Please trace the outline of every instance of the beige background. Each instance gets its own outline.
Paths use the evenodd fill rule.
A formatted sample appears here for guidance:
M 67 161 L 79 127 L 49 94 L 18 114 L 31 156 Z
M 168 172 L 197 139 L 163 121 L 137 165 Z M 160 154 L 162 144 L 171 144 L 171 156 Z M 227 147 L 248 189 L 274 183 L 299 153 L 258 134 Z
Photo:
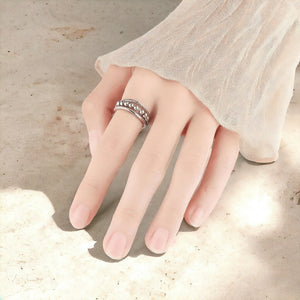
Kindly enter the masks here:
M 81 103 L 100 79 L 93 66 L 97 56 L 117 48 L 147 31 L 163 19 L 180 1 L 165 0 L 97 1 L 21 1 L 0 1 L 0 57 L 1 61 L 0 86 L 0 211 L 0 298 L 6 299 L 219 299 L 300 299 L 300 120 L 300 69 L 296 77 L 294 97 L 290 104 L 283 133 L 279 159 L 275 163 L 262 165 L 249 162 L 239 157 L 234 171 L 219 203 L 207 223 L 196 231 L 183 221 L 174 246 L 164 255 L 154 255 L 145 246 L 144 237 L 166 191 L 181 144 L 181 140 L 164 181 L 155 195 L 143 220 L 129 255 L 121 261 L 112 261 L 103 251 L 102 242 L 125 185 L 130 168 L 147 133 L 145 129 L 139 136 L 126 161 L 115 178 L 95 219 L 85 230 L 74 230 L 68 221 L 68 211 L 76 191 L 90 160 L 86 128 L 81 115 Z

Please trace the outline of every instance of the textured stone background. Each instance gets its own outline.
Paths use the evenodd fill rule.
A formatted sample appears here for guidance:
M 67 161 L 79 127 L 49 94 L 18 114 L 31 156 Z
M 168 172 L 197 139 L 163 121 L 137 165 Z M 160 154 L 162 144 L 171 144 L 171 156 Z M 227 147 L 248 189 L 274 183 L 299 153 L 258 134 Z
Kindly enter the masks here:
M 152 28 L 177 6 L 180 1 L 138 0 L 125 1 L 117 0 L 53 1 L 12 0 L 0 2 L 0 59 L 1 63 L 0 98 L 0 298 L 5 299 L 212 299 L 300 299 L 300 120 L 300 69 L 296 75 L 295 94 L 290 104 L 283 133 L 279 159 L 275 163 L 262 165 L 251 163 L 240 157 L 220 202 L 205 225 L 195 231 L 183 221 L 174 246 L 164 255 L 153 255 L 144 244 L 144 236 L 164 196 L 181 143 L 176 151 L 165 179 L 153 199 L 140 227 L 129 255 L 121 261 L 112 261 L 103 251 L 102 242 L 123 189 L 132 163 L 146 135 L 147 129 L 140 134 L 126 161 L 115 178 L 95 219 L 85 230 L 74 231 L 68 220 L 68 210 L 90 160 L 86 128 L 81 115 L 81 103 L 100 79 L 93 66 L 97 56 L 117 48 Z

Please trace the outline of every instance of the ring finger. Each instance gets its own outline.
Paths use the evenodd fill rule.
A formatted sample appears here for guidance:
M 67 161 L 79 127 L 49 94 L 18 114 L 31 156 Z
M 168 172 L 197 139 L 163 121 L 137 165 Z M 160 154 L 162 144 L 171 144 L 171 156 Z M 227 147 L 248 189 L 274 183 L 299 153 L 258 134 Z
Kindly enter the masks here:
M 186 136 L 181 149 L 173 171 L 172 179 L 167 192 L 159 210 L 148 231 L 145 238 L 145 243 L 150 250 L 156 253 L 164 253 L 170 245 L 175 241 L 176 235 L 182 222 L 188 204 L 200 181 L 203 174 L 213 141 L 214 135 L 219 124 L 211 114 L 207 110 L 202 110 L 193 117 L 187 130 Z

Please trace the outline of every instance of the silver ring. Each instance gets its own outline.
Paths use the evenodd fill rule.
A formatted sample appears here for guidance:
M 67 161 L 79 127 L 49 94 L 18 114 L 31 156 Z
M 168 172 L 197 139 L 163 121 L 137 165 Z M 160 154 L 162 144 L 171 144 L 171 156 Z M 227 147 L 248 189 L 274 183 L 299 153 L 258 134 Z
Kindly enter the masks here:
M 132 99 L 123 99 L 119 101 L 118 100 L 114 108 L 114 111 L 120 109 L 128 111 L 134 115 L 141 121 L 143 125 L 142 129 L 146 128 L 149 124 L 149 119 L 150 115 L 148 111 L 141 103 L 136 100 Z

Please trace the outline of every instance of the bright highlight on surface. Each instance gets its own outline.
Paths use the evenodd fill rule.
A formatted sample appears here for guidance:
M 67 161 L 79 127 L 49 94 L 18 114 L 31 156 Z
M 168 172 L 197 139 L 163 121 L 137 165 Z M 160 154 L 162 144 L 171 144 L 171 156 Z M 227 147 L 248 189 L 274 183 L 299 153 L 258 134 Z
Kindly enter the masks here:
M 279 204 L 270 196 L 266 194 L 262 194 L 260 190 L 255 196 L 251 195 L 251 197 L 247 197 L 244 201 L 239 207 L 237 213 L 238 218 L 242 220 L 245 225 L 255 226 L 266 225 L 270 230 L 277 226 L 280 221 L 280 213 Z

